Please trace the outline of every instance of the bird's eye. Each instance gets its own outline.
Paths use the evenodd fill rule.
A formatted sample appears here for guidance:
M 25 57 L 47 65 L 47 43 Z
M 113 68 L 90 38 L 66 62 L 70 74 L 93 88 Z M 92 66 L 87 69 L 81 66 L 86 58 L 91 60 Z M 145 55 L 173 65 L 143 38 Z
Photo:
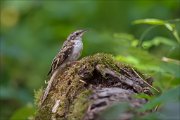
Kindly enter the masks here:
M 76 33 L 76 35 L 79 35 L 79 33 Z

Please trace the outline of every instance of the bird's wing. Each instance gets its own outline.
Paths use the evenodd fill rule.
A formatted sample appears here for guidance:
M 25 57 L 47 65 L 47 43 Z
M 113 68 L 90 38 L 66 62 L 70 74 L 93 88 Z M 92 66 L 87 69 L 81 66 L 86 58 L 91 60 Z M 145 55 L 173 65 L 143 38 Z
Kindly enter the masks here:
M 52 61 L 50 72 L 49 70 L 48 75 L 52 75 L 52 74 L 57 68 L 63 64 L 71 53 L 72 53 L 73 47 L 72 47 L 74 43 L 72 42 L 66 42 L 63 46 L 59 53 L 57 55 L 53 60 L 53 63 Z

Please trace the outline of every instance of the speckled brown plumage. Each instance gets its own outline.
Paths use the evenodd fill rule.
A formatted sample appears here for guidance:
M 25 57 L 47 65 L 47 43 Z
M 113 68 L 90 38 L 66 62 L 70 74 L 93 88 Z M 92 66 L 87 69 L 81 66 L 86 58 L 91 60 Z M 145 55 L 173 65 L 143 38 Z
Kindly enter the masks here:
M 58 53 L 53 60 L 51 66 L 50 71 L 48 73 L 51 77 L 46 88 L 42 97 L 41 104 L 43 103 L 47 96 L 51 88 L 53 82 L 56 77 L 56 76 L 58 73 L 64 66 L 65 65 L 69 62 L 76 61 L 80 56 L 82 49 L 83 49 L 82 36 L 84 34 L 85 30 L 78 30 L 69 35 L 66 41 L 64 42 L 62 47 Z

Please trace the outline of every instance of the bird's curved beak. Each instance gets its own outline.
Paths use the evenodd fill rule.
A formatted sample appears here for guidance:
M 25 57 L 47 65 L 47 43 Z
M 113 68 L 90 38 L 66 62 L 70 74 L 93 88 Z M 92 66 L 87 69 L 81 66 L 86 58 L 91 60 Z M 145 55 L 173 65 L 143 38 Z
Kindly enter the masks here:
M 81 35 L 80 33 L 80 37 L 82 37 L 82 35 L 86 32 L 88 31 L 86 30 L 82 30 Z

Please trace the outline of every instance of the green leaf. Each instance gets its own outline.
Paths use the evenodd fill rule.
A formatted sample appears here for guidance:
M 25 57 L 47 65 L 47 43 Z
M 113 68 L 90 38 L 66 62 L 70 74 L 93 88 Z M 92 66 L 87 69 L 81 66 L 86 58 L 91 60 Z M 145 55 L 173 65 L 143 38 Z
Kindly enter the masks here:
M 150 18 L 151 19 L 141 19 L 133 21 L 133 24 L 144 24 L 157 25 L 163 25 L 167 23 L 164 21 L 163 20 Z
M 180 86 L 175 87 L 177 88 L 173 88 L 165 92 L 161 95 L 160 96 L 153 99 L 143 106 L 140 110 L 141 111 L 149 110 L 160 104 L 164 104 L 170 101 L 179 101 L 180 99 L 180 93 L 179 95 L 180 90 Z
M 11 118 L 9 119 L 12 120 L 26 120 L 32 118 L 33 118 L 33 116 L 35 112 L 35 110 L 32 105 L 28 105 L 26 106 L 21 108 L 15 111 Z
M 171 102 L 167 102 L 163 107 L 161 107 L 159 111 L 150 113 L 144 116 L 136 116 L 138 117 L 134 120 L 178 120 L 180 119 L 179 108 L 179 102 L 175 102 L 169 101 Z
M 176 46 L 177 44 L 173 41 L 170 39 L 162 37 L 156 37 L 151 40 L 149 41 L 144 41 L 142 45 L 144 48 L 148 49 L 153 46 L 160 46 L 158 45 L 163 44 L 169 46 Z
M 178 33 L 176 29 L 174 29 L 173 34 L 177 41 L 180 43 L 180 38 Z
M 143 24 L 156 25 L 160 25 L 165 26 L 168 30 L 172 32 L 173 36 L 175 37 L 179 44 L 180 42 L 180 38 L 176 29 L 176 28 L 175 24 L 170 23 L 170 22 L 158 19 L 151 18 L 149 19 L 141 19 L 133 21 L 133 24 Z
M 142 98 L 150 100 L 152 99 L 152 96 L 150 96 L 144 93 L 142 93 L 134 95 L 135 98 Z
M 162 117 L 161 115 L 161 120 L 169 119 L 174 120 L 179 120 L 180 118 L 180 113 L 179 115 L 180 109 L 179 103 L 180 104 L 179 102 L 175 102 L 171 101 L 167 103 L 162 107 L 160 112 L 162 112 L 160 113 L 164 115 Z
M 175 24 L 166 23 L 164 24 L 166 28 L 172 32 L 174 30 L 175 26 Z
M 104 111 L 102 112 L 100 118 L 103 120 L 117 120 L 120 116 L 120 114 L 127 110 L 129 107 L 130 106 L 126 103 L 119 103 L 115 104 L 108 108 Z

